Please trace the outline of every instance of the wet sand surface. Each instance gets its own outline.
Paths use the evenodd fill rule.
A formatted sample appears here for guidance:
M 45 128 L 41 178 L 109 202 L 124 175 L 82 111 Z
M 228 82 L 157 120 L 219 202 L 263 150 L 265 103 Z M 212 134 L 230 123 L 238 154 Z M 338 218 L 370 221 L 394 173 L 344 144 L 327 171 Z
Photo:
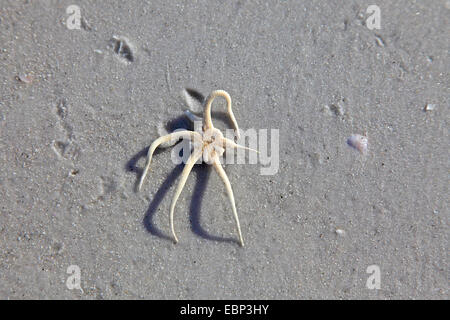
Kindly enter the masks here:
M 272 1 L 201 1 L 197 2 L 155 1 L 0 1 L 0 299 L 385 299 L 448 299 L 449 248 L 448 193 L 449 151 L 449 1 Z M 239 247 L 231 208 L 223 183 L 211 166 L 196 164 L 177 203 L 174 223 L 180 242 L 173 244 L 168 221 L 171 200 L 183 166 L 172 163 L 170 149 L 158 149 L 141 192 L 134 191 L 145 163 L 146 149 L 160 134 L 190 125 L 183 112 L 188 109 L 181 91 L 190 87 L 205 95 L 222 88 L 231 94 L 234 113 L 242 130 L 278 130 L 279 140 L 268 148 L 280 157 L 273 175 L 261 175 L 262 163 L 224 166 L 233 188 L 246 247 Z M 229 127 L 223 116 L 226 104 L 218 99 L 214 104 L 213 122 L 221 129 Z M 380 8 L 380 29 L 369 29 L 367 8 L 374 3 Z M 71 4 L 80 8 L 80 27 L 70 19 L 78 18 L 76 11 L 65 12 Z M 76 289 L 78 270 L 81 287 Z

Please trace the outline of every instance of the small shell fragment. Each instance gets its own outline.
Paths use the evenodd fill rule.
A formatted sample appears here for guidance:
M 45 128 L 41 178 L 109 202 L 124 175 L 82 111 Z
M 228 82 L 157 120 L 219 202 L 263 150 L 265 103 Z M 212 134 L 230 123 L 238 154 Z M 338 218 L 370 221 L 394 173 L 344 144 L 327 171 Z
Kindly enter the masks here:
M 30 75 L 27 75 L 23 73 L 22 73 L 18 75 L 18 79 L 22 82 L 29 84 L 32 83 L 33 79 L 34 78 Z
M 357 134 L 352 134 L 347 140 L 347 144 L 357 150 L 361 153 L 364 154 L 367 152 L 368 146 L 368 138 L 365 136 L 364 136 Z
M 342 236 L 346 235 L 345 234 L 345 231 L 342 229 L 336 229 L 335 231 L 337 235 Z
M 424 107 L 424 111 L 433 111 L 435 109 L 436 105 L 434 104 L 428 104 Z

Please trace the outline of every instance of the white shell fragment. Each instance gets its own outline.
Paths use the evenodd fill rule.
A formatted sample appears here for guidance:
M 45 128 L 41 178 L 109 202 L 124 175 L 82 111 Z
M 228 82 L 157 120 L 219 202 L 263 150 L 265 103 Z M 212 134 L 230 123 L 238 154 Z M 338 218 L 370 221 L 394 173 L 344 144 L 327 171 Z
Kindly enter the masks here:
M 345 231 L 342 229 L 336 229 L 335 231 L 337 235 L 341 236 L 345 236 Z
M 434 104 L 428 104 L 424 107 L 424 111 L 433 111 L 436 107 L 436 105 Z
M 364 136 L 357 134 L 352 134 L 347 140 L 347 144 L 357 150 L 361 153 L 364 154 L 367 152 L 368 146 L 368 138 L 365 136 Z
M 34 78 L 30 75 L 24 74 L 26 73 L 22 73 L 18 75 L 18 79 L 22 82 L 28 84 L 32 83 L 33 79 Z

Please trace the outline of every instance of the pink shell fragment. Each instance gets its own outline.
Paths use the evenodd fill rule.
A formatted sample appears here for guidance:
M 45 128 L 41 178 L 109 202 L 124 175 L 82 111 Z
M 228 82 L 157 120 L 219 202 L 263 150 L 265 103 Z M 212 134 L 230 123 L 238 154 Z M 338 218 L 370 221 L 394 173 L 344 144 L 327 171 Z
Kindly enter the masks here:
M 364 136 L 357 134 L 352 134 L 347 140 L 347 144 L 357 150 L 361 153 L 364 154 L 367 152 L 368 146 L 368 138 Z

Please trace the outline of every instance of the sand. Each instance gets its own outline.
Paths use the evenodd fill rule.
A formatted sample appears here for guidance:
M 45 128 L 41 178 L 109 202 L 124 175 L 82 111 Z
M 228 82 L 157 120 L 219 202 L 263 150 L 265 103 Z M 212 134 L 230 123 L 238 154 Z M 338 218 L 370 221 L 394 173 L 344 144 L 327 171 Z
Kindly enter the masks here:
M 448 175 L 449 169 L 449 1 L 441 1 L 211 1 L 14 1 L 0 0 L 0 299 L 448 299 L 449 247 Z M 225 167 L 234 190 L 245 246 L 239 247 L 231 208 L 222 182 L 211 166 L 196 165 L 177 204 L 174 223 L 180 242 L 173 244 L 169 227 L 169 207 L 182 167 L 172 163 L 170 149 L 162 149 L 155 155 L 148 178 L 139 194 L 134 190 L 145 162 L 146 148 L 165 130 L 189 126 L 182 91 L 190 87 L 207 96 L 214 89 L 225 89 L 233 98 L 233 110 L 241 129 L 279 130 L 279 169 L 274 175 L 260 175 L 262 164 L 238 164 Z M 366 8 L 373 3 L 380 7 L 381 29 L 368 29 Z M 367 137 L 367 152 L 360 152 L 347 143 L 352 134 Z M 80 28 L 68 21 L 78 14 L 65 11 L 72 4 L 80 8 Z M 214 121 L 220 129 L 228 127 L 219 114 Z M 225 111 L 224 103 L 217 101 L 214 111 Z

